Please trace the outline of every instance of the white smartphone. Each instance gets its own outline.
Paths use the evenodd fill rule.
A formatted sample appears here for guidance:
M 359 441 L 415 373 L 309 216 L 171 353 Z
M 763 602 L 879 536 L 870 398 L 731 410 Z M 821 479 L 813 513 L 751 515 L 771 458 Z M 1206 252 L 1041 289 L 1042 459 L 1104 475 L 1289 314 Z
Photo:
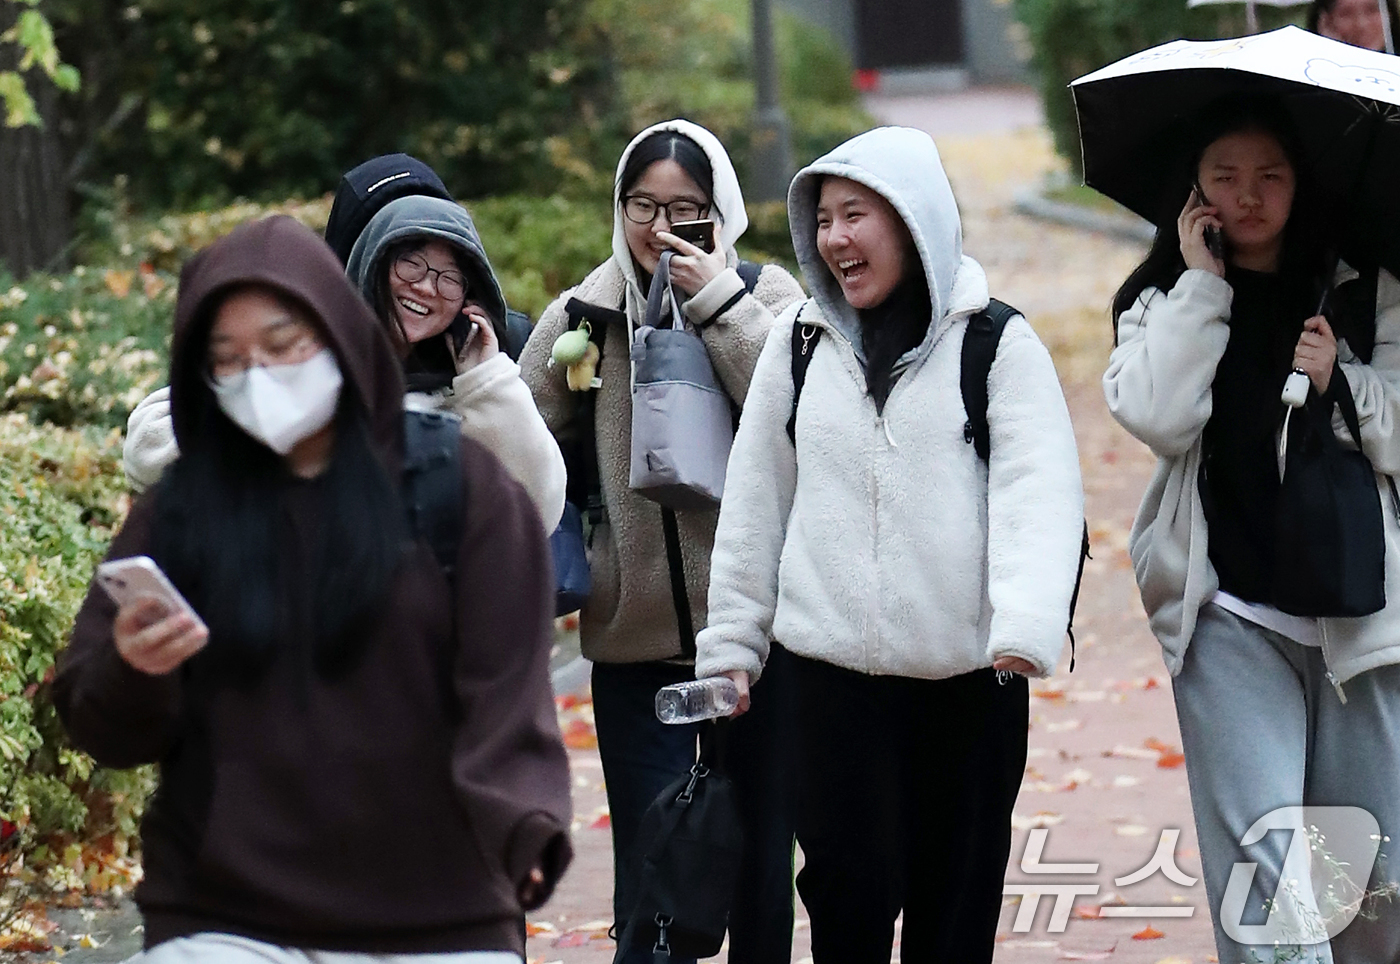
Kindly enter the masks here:
M 142 555 L 101 563 L 96 570 L 97 581 L 118 606 L 125 606 L 147 597 L 155 598 L 165 606 L 168 615 L 183 614 L 191 616 L 199 628 L 207 628 L 200 617 L 150 557 Z

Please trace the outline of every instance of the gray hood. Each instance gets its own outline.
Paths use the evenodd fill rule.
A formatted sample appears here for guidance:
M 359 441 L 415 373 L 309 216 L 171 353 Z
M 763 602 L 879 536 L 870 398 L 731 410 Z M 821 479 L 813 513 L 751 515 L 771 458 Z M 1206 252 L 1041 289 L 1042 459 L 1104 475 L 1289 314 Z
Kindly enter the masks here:
M 961 308 L 954 304 L 954 284 L 962 259 L 961 223 L 954 196 L 932 137 L 925 133 L 911 128 L 881 127 L 855 137 L 801 170 L 792 182 L 788 197 L 789 221 L 795 252 L 807 286 L 825 315 L 860 351 L 858 312 L 847 303 L 836 280 L 818 253 L 816 242 L 816 210 L 822 177 L 837 176 L 859 182 L 887 199 L 906 224 L 916 246 L 925 274 L 932 305 L 932 317 L 925 348 L 940 336 L 950 317 Z
M 457 203 L 438 198 L 414 195 L 401 198 L 386 205 L 370 221 L 353 246 L 346 270 L 351 281 L 372 306 L 378 306 L 376 286 L 383 277 L 382 260 L 388 248 L 397 242 L 420 237 L 441 239 L 464 254 L 467 270 L 467 299 L 480 305 L 492 318 L 498 339 L 504 339 L 506 307 L 503 295 L 470 214 Z

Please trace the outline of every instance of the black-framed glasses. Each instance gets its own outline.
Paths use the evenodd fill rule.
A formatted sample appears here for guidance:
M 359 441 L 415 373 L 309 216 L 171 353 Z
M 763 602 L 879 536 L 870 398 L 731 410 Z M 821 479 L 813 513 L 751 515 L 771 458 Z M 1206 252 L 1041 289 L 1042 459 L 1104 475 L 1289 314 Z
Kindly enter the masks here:
M 465 295 L 466 281 L 460 273 L 451 269 L 441 270 L 432 268 L 420 255 L 410 253 L 399 256 L 394 262 L 393 271 L 400 280 L 408 284 L 414 284 L 422 280 L 430 273 L 434 276 L 436 289 L 439 295 L 450 300 L 454 300 Z
M 658 212 L 665 211 L 668 223 L 684 222 L 698 220 L 706 216 L 710 208 L 710 204 L 701 204 L 689 199 L 679 199 L 663 203 L 645 195 L 629 195 L 623 198 L 623 209 L 627 219 L 637 224 L 651 224 L 655 219 Z

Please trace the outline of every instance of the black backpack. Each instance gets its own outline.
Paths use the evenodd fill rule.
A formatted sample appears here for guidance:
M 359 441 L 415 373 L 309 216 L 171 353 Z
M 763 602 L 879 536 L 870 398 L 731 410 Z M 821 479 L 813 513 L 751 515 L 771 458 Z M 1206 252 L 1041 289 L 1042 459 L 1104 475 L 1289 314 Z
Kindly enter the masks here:
M 429 544 L 449 582 L 455 572 L 463 522 L 463 501 L 460 444 L 460 421 L 456 416 L 443 412 L 406 410 L 404 414 L 404 455 L 401 479 L 401 493 L 410 530 Z
M 1016 308 L 992 298 L 987 307 L 971 316 L 963 340 L 960 364 L 960 387 L 964 406 L 968 417 L 964 427 L 964 441 L 973 445 L 977 455 L 984 463 L 989 459 L 990 441 L 988 379 L 1001 337 L 1008 322 L 1020 313 Z M 802 323 L 800 311 L 793 325 L 791 366 L 794 388 L 793 407 L 787 426 L 787 434 L 795 446 L 797 410 L 808 368 L 823 331 L 822 327 Z M 1077 575 L 1070 604 L 1067 631 L 1071 645 L 1070 672 L 1075 667 L 1075 644 L 1073 624 L 1086 559 L 1091 558 L 1087 520 L 1084 526 Z

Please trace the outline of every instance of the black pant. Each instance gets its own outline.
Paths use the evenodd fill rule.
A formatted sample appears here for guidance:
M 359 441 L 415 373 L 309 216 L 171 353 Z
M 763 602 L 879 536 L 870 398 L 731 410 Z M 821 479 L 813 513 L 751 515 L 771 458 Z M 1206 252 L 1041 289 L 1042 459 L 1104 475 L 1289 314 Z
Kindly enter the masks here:
M 793 655 L 798 751 L 797 837 L 807 861 L 796 882 L 810 916 L 815 964 L 889 964 L 896 917 L 904 911 L 900 959 L 907 964 L 976 964 L 992 960 L 1011 836 L 1010 818 L 1027 760 L 1028 683 L 1018 675 L 1001 684 L 990 668 L 942 680 L 870 676 Z
M 729 964 L 788 964 L 791 960 L 793 925 L 793 860 L 794 818 L 789 802 L 794 740 L 791 655 L 774 643 L 761 677 L 752 690 L 750 711 L 729 724 L 723 768 L 735 786 L 745 840 L 744 858 L 729 921 Z

